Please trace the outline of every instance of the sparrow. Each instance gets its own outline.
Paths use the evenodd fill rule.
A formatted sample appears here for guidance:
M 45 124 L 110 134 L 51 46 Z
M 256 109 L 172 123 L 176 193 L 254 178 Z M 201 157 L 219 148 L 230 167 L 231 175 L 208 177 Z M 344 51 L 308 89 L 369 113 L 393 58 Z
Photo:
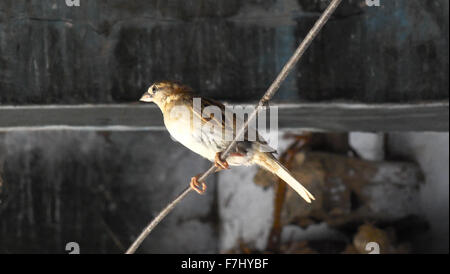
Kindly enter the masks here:
M 239 140 L 234 148 L 225 159 L 221 159 L 221 154 L 232 141 L 238 129 L 236 128 L 237 122 L 234 116 L 225 115 L 226 107 L 221 103 L 211 99 L 196 96 L 190 87 L 177 83 L 165 81 L 152 84 L 139 100 L 143 102 L 154 102 L 162 112 L 165 126 L 173 138 L 192 151 L 214 163 L 216 167 L 216 172 L 225 169 L 229 169 L 229 166 L 246 166 L 257 165 L 278 176 L 291 187 L 308 203 L 315 199 L 313 195 L 294 178 L 289 172 L 275 157 L 276 150 L 270 147 L 266 141 L 256 132 L 257 140 L 249 140 L 247 134 L 243 140 Z M 190 187 L 201 195 L 206 191 L 206 184 L 198 182 L 198 175 L 191 178 Z M 212 114 L 206 110 L 219 110 Z M 233 136 L 231 139 L 225 136 Z

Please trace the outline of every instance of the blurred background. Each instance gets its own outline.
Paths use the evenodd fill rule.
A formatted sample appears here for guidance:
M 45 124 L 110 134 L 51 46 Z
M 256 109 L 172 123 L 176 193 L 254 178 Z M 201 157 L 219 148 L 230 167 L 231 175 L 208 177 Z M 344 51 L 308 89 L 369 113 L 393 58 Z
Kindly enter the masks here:
M 198 94 L 226 102 L 231 105 L 256 103 L 330 1 L 314 0 L 80 0 L 78 5 L 69 5 L 63 0 L 1 0 L 0 5 L 0 253 L 66 253 L 66 243 L 79 243 L 81 253 L 123 253 L 150 220 L 189 183 L 189 178 L 207 169 L 211 164 L 172 140 L 163 127 L 162 117 L 156 106 L 137 104 L 138 99 L 151 83 L 158 80 L 175 80 L 191 86 Z M 449 187 L 448 81 L 449 65 L 449 2 L 445 0 L 379 0 L 380 5 L 368 6 L 365 0 L 344 0 L 270 104 L 279 106 L 278 152 L 283 162 L 319 199 L 309 207 L 274 177 L 256 168 L 234 168 L 209 178 L 207 195 L 190 195 L 164 220 L 138 250 L 143 253 L 367 253 L 367 242 L 378 242 L 381 253 L 448 253 Z

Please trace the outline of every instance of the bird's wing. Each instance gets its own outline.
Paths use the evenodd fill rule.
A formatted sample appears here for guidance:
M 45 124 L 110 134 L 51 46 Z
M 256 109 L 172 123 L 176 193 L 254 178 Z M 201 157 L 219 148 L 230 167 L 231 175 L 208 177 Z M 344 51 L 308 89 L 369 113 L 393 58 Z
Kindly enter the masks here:
M 193 114 L 193 136 L 204 144 L 217 151 L 221 151 L 225 149 L 227 145 L 227 141 L 224 137 L 233 132 L 226 117 L 225 112 L 226 109 L 224 105 L 212 99 L 200 98 L 200 104 L 196 105 L 192 99 L 189 105 L 190 109 Z
M 221 103 L 212 99 L 206 98 L 201 98 L 201 103 L 197 107 L 192 103 L 190 105 L 194 118 L 201 120 L 201 131 L 197 131 L 197 135 L 201 134 L 203 137 L 197 136 L 202 139 L 202 140 L 215 145 L 222 150 L 235 138 L 238 130 L 237 125 L 243 125 L 243 121 L 240 121 L 236 115 L 229 115 L 233 113 L 231 109 L 226 116 L 227 107 Z M 245 135 L 243 141 L 238 141 L 238 145 L 236 147 L 236 152 L 247 152 L 250 147 L 259 151 L 262 152 L 276 153 L 276 150 L 269 146 L 267 142 L 259 133 L 256 129 L 250 128 L 250 130 L 256 130 L 256 140 L 248 140 L 248 134 Z

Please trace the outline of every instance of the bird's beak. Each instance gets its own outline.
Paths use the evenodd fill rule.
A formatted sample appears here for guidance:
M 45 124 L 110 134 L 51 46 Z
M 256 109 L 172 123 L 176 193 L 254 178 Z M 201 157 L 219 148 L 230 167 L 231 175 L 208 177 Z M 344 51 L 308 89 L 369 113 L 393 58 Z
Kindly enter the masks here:
M 147 92 L 143 94 L 139 101 L 144 102 L 150 102 L 154 101 L 152 99 L 152 95 Z

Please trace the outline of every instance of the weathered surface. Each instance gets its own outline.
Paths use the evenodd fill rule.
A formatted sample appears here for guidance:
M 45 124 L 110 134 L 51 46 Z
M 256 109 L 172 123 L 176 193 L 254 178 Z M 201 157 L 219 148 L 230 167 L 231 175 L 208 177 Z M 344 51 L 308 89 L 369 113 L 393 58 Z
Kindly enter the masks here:
M 376 161 L 381 161 L 385 159 L 385 141 L 386 137 L 384 133 L 375 133 L 355 132 L 351 132 L 348 137 L 349 143 L 351 146 L 362 159 Z
M 286 229 L 283 232 L 289 233 L 289 239 L 274 252 L 273 250 L 264 250 L 264 254 L 271 254 L 275 253 L 288 254 L 407 254 L 411 252 L 409 243 L 399 243 L 395 232 L 391 226 L 385 229 L 381 229 L 369 224 L 365 224 L 360 226 L 352 233 L 346 236 L 341 233 L 335 233 L 323 227 L 317 227 L 313 233 L 307 232 L 303 234 L 303 239 L 297 239 L 292 230 Z M 260 251 L 249 246 L 242 242 L 238 247 L 226 251 L 226 253 L 239 254 L 259 253 Z M 373 243 L 379 244 L 374 247 Z
M 261 95 L 287 60 L 325 6 L 326 1 L 294 0 L 249 1 L 121 0 L 81 1 L 81 7 L 68 7 L 60 0 L 41 1 L 3 0 L 0 4 L 0 104 L 90 103 L 135 102 L 150 82 L 160 79 L 175 79 L 190 85 L 203 95 L 238 102 L 253 100 Z M 382 1 L 382 7 L 366 7 L 363 0 L 345 1 L 306 54 L 304 59 L 283 85 L 277 99 L 293 101 L 304 100 L 317 101 L 342 99 L 369 102 L 408 102 L 422 100 L 448 100 L 448 0 L 410 0 Z
M 383 230 L 369 224 L 365 224 L 358 227 L 358 232 L 354 237 L 351 245 L 347 246 L 345 253 L 358 254 L 393 254 L 391 253 L 405 254 L 410 253 L 410 249 L 409 245 L 405 244 L 397 244 L 397 235 L 391 231 Z M 375 246 L 372 244 L 374 243 L 378 244 Z
M 394 131 L 398 132 L 407 131 L 449 131 L 449 103 L 413 104 L 404 105 L 394 104 L 369 105 L 359 104 L 326 104 L 308 103 L 306 104 L 279 104 L 276 119 L 279 129 L 300 129 L 343 132 L 352 131 L 372 131 L 385 132 Z M 68 128 L 84 130 L 90 129 L 117 130 L 165 130 L 160 110 L 154 104 L 136 105 L 120 104 L 122 105 L 87 105 L 65 106 L 10 106 L 0 107 L 0 130 L 16 130 L 49 128 L 60 129 Z M 269 114 L 268 112 L 260 112 L 260 115 Z M 270 117 L 266 115 L 266 120 L 270 122 Z M 272 130 L 276 125 L 270 125 Z
M 137 235 L 154 214 L 181 190 L 186 185 L 186 177 L 205 170 L 209 165 L 177 144 L 173 144 L 168 135 L 161 132 L 122 132 L 104 133 L 68 131 L 39 131 L 35 132 L 9 132 L 0 134 L 0 253 L 13 252 L 64 252 L 64 245 L 70 241 L 80 242 L 82 253 L 122 252 Z M 219 188 L 216 196 L 214 188 L 216 183 L 213 177 L 208 180 L 208 192 L 205 196 L 192 195 L 164 220 L 150 238 L 146 240 L 140 252 L 213 252 L 234 247 L 240 240 L 258 249 L 264 249 L 271 228 L 273 211 L 273 190 L 255 185 L 252 180 L 257 168 L 234 168 L 218 174 Z M 426 217 L 431 225 L 431 232 L 423 233 L 424 239 L 417 252 L 448 252 L 448 191 L 448 152 L 448 134 L 416 134 L 389 136 L 389 156 L 393 156 L 393 151 L 402 151 L 404 155 L 414 154 L 424 169 L 427 183 L 421 186 L 413 198 L 423 210 L 416 213 Z M 283 230 L 284 243 L 305 240 L 342 239 L 343 235 L 323 223 L 302 229 L 296 225 L 285 226 Z M 399 203 L 409 193 L 401 191 L 386 201 L 375 201 L 386 206 Z M 280 141 L 279 151 L 283 151 L 290 142 Z M 386 210 L 390 215 L 394 212 L 393 207 Z M 412 228 L 406 225 L 405 232 Z
M 289 188 L 283 210 L 282 220 L 284 224 L 294 223 L 304 227 L 321 221 L 334 226 L 341 226 L 351 222 L 368 220 L 379 221 L 395 221 L 413 215 L 418 215 L 420 211 L 419 202 L 419 186 L 424 181 L 419 167 L 415 164 L 400 162 L 372 162 L 329 153 L 315 152 L 297 153 L 291 169 L 292 174 L 315 196 L 316 200 L 311 204 L 305 203 L 293 190 Z M 270 185 L 269 182 L 277 182 L 276 178 L 262 170 L 255 175 L 255 182 L 266 186 Z
M 331 21 L 323 30 L 312 48 L 308 51 L 297 73 L 302 76 L 297 78 L 299 91 L 306 100 L 334 100 L 339 99 L 360 100 L 370 102 L 382 102 L 420 100 L 448 99 L 449 48 L 448 44 L 449 22 L 449 1 L 381 0 L 382 7 L 374 7 L 358 6 L 362 1 L 350 1 L 347 9 L 341 8 L 336 20 Z M 307 24 L 298 24 L 297 35 L 305 32 Z M 309 10 L 315 11 L 322 10 L 313 5 Z
M 312 204 L 313 208 L 322 206 L 322 215 L 314 215 L 315 222 L 298 222 L 301 218 L 294 219 L 284 215 L 281 237 L 282 243 L 287 245 L 303 241 L 315 241 L 352 242 L 357 226 L 367 221 L 376 223 L 383 229 L 394 229 L 399 237 L 399 243 L 410 242 L 412 252 L 445 252 L 448 248 L 448 202 L 448 152 L 435 155 L 439 150 L 448 151 L 448 133 L 409 133 L 403 134 L 388 135 L 388 140 L 394 137 L 385 156 L 391 161 L 387 163 L 359 160 L 328 153 L 331 157 L 303 167 L 294 166 L 290 168 L 305 184 L 313 180 L 327 182 L 326 186 L 311 187 L 311 191 L 317 196 L 318 201 Z M 261 176 L 259 181 L 267 184 L 254 186 L 248 181 L 256 172 L 255 168 L 233 168 L 233 170 L 219 173 L 219 186 L 218 201 L 221 224 L 220 245 L 221 250 L 233 250 L 240 249 L 239 244 L 244 243 L 244 247 L 261 251 L 265 249 L 274 220 L 274 192 L 272 186 L 275 181 L 270 174 L 268 178 L 266 172 L 258 172 Z M 284 204 L 291 213 L 290 217 L 299 217 L 298 212 L 306 214 L 305 203 L 290 190 L 288 205 Z M 312 149 L 318 151 L 332 151 L 346 155 L 348 150 L 341 151 L 345 144 L 330 146 L 330 141 L 318 143 L 320 135 L 314 133 Z M 371 166 L 378 175 L 365 177 L 362 181 L 355 180 Z M 420 167 L 410 162 L 415 159 L 408 157 L 398 158 L 398 150 L 407 155 L 414 154 L 420 161 Z M 278 151 L 284 151 L 291 142 L 280 137 Z M 432 230 L 427 229 L 425 219 L 430 222 Z M 363 185 L 367 192 L 357 188 L 358 184 Z M 298 224 L 311 224 L 306 228 L 301 228 Z M 340 202 L 333 202 L 333 197 L 341 198 Z M 347 168 L 358 165 L 353 172 Z M 420 168 L 424 170 L 425 178 L 421 176 Z M 330 139 L 342 139 L 338 135 Z M 399 253 L 407 250 L 397 249 Z M 340 188 L 339 183 L 345 186 Z M 325 195 L 326 201 L 322 199 Z
M 254 184 L 252 179 L 257 171 L 257 167 L 238 167 L 230 171 L 222 172 L 219 177 L 218 184 L 219 193 L 218 197 L 219 213 L 221 222 L 220 237 L 220 250 L 228 250 L 237 247 L 241 241 L 247 244 L 252 248 L 263 250 L 266 246 L 272 221 L 273 203 L 273 189 L 264 189 Z
M 425 175 L 426 183 L 421 187 L 419 197 L 423 215 L 430 224 L 430 232 L 422 235 L 421 244 L 421 251 L 429 253 L 448 253 L 449 247 L 449 148 L 449 132 L 445 133 L 389 133 L 387 140 L 387 146 L 390 156 L 402 159 L 411 159 L 417 162 L 421 167 Z
M 123 253 L 153 216 L 188 184 L 189 178 L 207 168 L 208 163 L 173 142 L 166 133 L 150 132 L 106 133 L 63 131 L 19 132 L 0 134 L 0 169 L 0 245 L 0 253 L 65 253 L 65 245 L 69 242 L 78 242 L 82 253 Z M 189 195 L 171 215 L 165 219 L 144 243 L 139 252 L 152 253 L 204 253 L 217 251 L 216 213 L 214 184 L 210 183 L 207 195 Z

